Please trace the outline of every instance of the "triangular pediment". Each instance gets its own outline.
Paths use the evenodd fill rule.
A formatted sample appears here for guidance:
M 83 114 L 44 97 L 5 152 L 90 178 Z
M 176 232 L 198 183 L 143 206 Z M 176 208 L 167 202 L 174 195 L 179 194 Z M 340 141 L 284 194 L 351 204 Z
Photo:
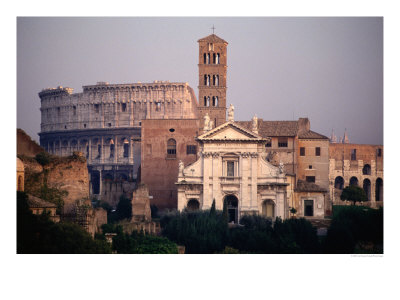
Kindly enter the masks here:
M 253 141 L 260 141 L 264 140 L 262 137 L 238 125 L 233 122 L 227 122 L 209 131 L 198 137 L 199 140 L 225 140 L 230 141 L 228 140 Z

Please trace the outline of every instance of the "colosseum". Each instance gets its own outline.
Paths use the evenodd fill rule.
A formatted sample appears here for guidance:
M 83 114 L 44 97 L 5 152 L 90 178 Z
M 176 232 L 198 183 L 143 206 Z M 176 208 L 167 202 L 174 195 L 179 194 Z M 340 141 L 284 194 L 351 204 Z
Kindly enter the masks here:
M 99 82 L 95 85 L 83 86 L 83 93 L 73 93 L 73 88 L 61 87 L 43 89 L 39 94 L 41 101 L 41 122 L 40 143 L 49 153 L 62 156 L 70 155 L 75 151 L 80 151 L 86 156 L 90 179 L 90 185 L 91 196 L 98 197 L 104 194 L 104 181 L 113 180 L 136 182 L 141 154 L 140 146 L 141 128 L 141 120 L 152 119 L 192 119 L 197 118 L 197 101 L 193 89 L 186 83 L 171 83 L 167 81 L 156 81 L 152 83 L 116 84 L 110 84 L 106 82 Z

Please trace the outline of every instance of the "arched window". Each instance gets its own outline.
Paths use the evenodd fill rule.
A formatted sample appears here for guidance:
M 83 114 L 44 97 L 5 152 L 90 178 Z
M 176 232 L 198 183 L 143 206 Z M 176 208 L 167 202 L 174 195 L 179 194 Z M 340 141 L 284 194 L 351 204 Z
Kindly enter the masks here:
M 18 175 L 18 189 L 16 190 L 20 191 L 23 191 L 23 182 L 21 174 L 19 177 Z
M 350 185 L 353 185 L 358 186 L 358 181 L 357 177 L 351 177 L 350 180 Z
M 187 210 L 189 211 L 193 211 L 191 212 L 199 210 L 200 205 L 198 200 L 194 199 L 190 199 L 187 204 Z
M 203 58 L 203 63 L 206 64 L 206 53 L 204 53 Z
M 114 153 L 115 147 L 114 142 L 111 138 L 110 145 L 110 156 L 108 157 L 112 158 L 114 157 Z
M 98 153 L 97 158 L 100 158 L 101 156 L 101 145 L 98 145 Z
M 204 75 L 204 85 L 207 85 L 207 75 Z
M 208 97 L 204 96 L 204 106 L 207 106 L 207 98 Z
M 213 75 L 213 86 L 217 85 L 216 84 L 216 77 L 217 76 Z
M 176 141 L 173 139 L 169 139 L 167 142 L 167 158 L 176 158 Z
M 335 187 L 336 189 L 340 189 L 342 190 L 344 186 L 344 179 L 340 176 L 339 176 L 335 178 Z
M 207 105 L 205 105 L 209 107 L 210 105 L 210 97 L 207 97 Z
M 363 175 L 371 175 L 371 166 L 369 164 L 365 164 L 367 165 L 364 165 L 363 169 L 362 173 L 363 171 Z
M 210 64 L 210 55 L 208 52 L 207 57 L 207 64 Z
M 216 81 L 215 85 L 218 86 L 219 86 L 219 75 L 216 75 Z
M 219 64 L 220 62 L 220 55 L 221 54 L 217 53 L 217 57 L 216 64 Z
M 218 107 L 218 96 L 216 96 L 215 99 L 215 106 Z
M 370 201 L 371 199 L 371 183 L 369 179 L 364 179 L 363 184 L 363 188 L 367 196 L 367 200 Z
M 207 86 L 210 86 L 210 82 L 211 78 L 210 75 L 207 75 Z
M 215 96 L 213 96 L 212 99 L 212 106 L 215 106 Z
M 381 178 L 377 178 L 376 182 L 375 193 L 375 200 L 378 201 L 383 201 L 383 180 Z
M 129 143 L 127 139 L 124 140 L 123 151 L 124 151 L 123 153 L 123 157 L 127 158 L 128 156 L 129 158 Z
M 234 195 L 228 195 L 224 198 L 227 200 L 227 207 L 228 211 L 229 221 L 230 222 L 238 223 L 238 200 L 236 196 Z

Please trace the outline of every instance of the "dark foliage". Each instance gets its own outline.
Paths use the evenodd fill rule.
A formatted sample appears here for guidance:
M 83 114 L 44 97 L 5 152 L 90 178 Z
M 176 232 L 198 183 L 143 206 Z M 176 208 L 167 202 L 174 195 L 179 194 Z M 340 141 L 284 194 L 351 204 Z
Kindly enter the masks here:
M 227 238 L 227 222 L 225 222 L 223 215 L 220 211 L 200 211 L 196 212 L 188 212 L 178 213 L 171 215 L 165 215 L 161 218 L 160 222 L 163 229 L 163 235 L 180 245 L 184 245 L 186 249 L 186 253 L 213 253 L 222 251 L 225 247 L 225 243 Z
M 306 219 L 290 219 L 283 221 L 279 218 L 276 219 L 273 228 L 271 220 L 260 216 L 243 216 L 240 222 L 245 227 L 238 227 L 230 230 L 230 237 L 229 246 L 239 250 L 240 252 L 255 253 L 319 253 L 319 244 L 315 229 Z
M 35 160 L 40 164 L 43 166 L 48 165 L 52 160 L 52 158 L 50 154 L 44 151 L 39 153 L 35 156 Z
M 126 197 L 123 195 L 121 195 L 115 211 L 114 212 L 112 208 L 108 203 L 104 202 L 101 203 L 101 207 L 107 210 L 107 217 L 108 223 L 115 223 L 122 220 L 127 219 L 131 219 L 132 215 L 132 205 L 131 200 Z
M 113 250 L 120 254 L 178 254 L 178 249 L 177 245 L 166 238 L 162 237 L 147 235 L 133 231 L 131 235 L 124 233 L 121 226 L 109 224 L 102 225 L 103 233 L 113 232 L 118 234 L 113 238 Z
M 65 223 L 54 223 L 50 221 L 48 215 L 44 214 L 37 216 L 32 214 L 27 203 L 27 195 L 22 192 L 17 192 L 17 253 L 33 253 L 54 254 L 58 253 L 69 254 L 78 253 L 82 254 L 91 253 L 111 253 L 111 249 L 108 243 L 103 240 L 94 239 L 83 229 L 77 225 Z
M 159 218 L 158 212 L 158 208 L 157 206 L 152 204 L 151 206 L 150 204 L 151 213 L 151 217 L 154 218 Z
M 332 222 L 323 245 L 325 253 L 347 254 L 356 253 L 363 250 L 363 244 L 369 244 L 373 246 L 369 249 L 370 253 L 383 253 L 383 209 L 381 208 L 377 210 L 363 207 L 351 206 L 344 206 L 340 207 L 335 207 Z

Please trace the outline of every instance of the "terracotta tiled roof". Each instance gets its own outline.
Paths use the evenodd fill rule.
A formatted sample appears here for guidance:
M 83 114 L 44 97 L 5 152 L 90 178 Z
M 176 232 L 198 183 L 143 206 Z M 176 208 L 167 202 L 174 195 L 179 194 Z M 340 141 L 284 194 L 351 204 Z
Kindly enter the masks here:
M 329 138 L 325 136 L 318 133 L 314 132 L 310 130 L 311 131 L 305 132 L 300 132 L 299 134 L 299 138 L 302 139 L 327 139 Z
M 321 187 L 316 184 L 311 182 L 307 182 L 299 179 L 297 182 L 297 186 L 295 189 L 296 192 L 327 192 L 327 190 Z
M 265 121 L 259 118 L 258 121 L 258 134 L 264 137 L 290 136 L 296 136 L 298 131 L 298 121 Z M 239 125 L 251 131 L 252 125 L 252 121 L 236 121 Z
M 226 41 L 214 34 L 212 34 L 208 36 L 200 39 L 199 38 L 198 42 L 204 42 L 202 41 L 211 42 L 222 42 L 228 44 Z
M 28 203 L 29 207 L 44 208 L 53 208 L 57 207 L 55 204 L 51 203 L 34 196 L 30 195 L 28 195 Z

